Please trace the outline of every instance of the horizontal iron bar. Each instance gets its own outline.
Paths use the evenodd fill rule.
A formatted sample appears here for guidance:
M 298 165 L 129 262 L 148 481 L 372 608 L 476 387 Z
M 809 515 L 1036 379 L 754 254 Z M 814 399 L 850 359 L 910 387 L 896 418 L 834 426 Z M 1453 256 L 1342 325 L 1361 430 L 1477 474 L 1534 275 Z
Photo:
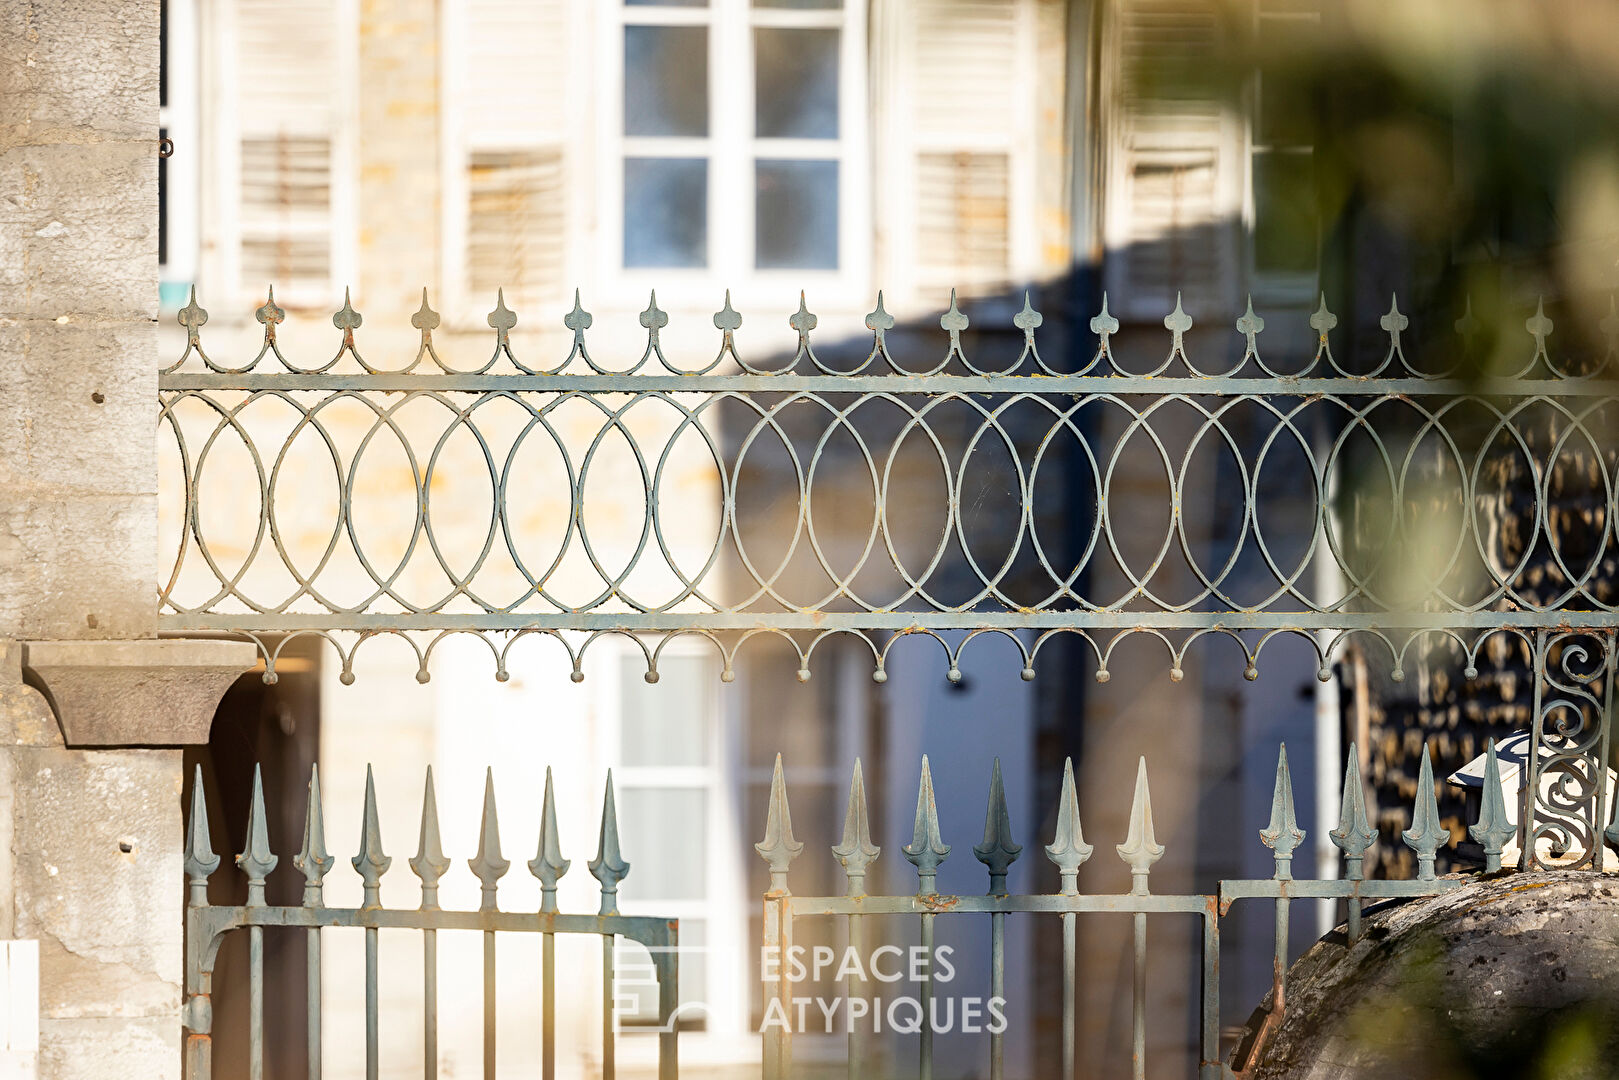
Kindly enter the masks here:
M 1412 880 L 1288 879 L 1224 880 L 1220 882 L 1220 913 L 1224 914 L 1234 900 L 1245 898 L 1293 898 L 1380 899 L 1408 898 L 1434 895 L 1469 884 L 1465 878 L 1435 878 L 1427 880 Z
M 210 906 L 192 910 L 205 914 L 217 931 L 247 926 L 312 927 L 371 927 L 397 929 L 559 933 L 623 936 L 653 946 L 669 943 L 671 919 L 643 916 L 567 914 L 545 912 L 425 910 L 421 909 L 369 909 L 287 906 Z
M 1548 628 L 1553 629 L 1610 629 L 1619 624 L 1616 612 L 1555 610 L 1546 611 L 1402 612 L 1371 613 L 1083 611 L 910 612 L 652 613 L 595 612 L 487 613 L 277 613 L 273 614 L 161 613 L 158 621 L 163 632 L 338 630 L 358 631 L 441 630 L 515 631 L 525 629 L 640 632 L 782 630 L 885 630 L 893 632 L 988 629 L 1096 629 L 1327 630 Z
M 1043 895 L 929 895 L 925 896 L 789 897 L 791 914 L 796 917 L 866 914 L 1034 913 L 1093 912 L 1196 914 L 1213 916 L 1217 897 L 1205 895 L 1163 895 L 1147 894 L 1069 895 L 1047 894 Z
M 411 391 L 463 392 L 596 393 L 740 392 L 938 394 L 1037 394 L 1189 396 L 1374 396 L 1611 397 L 1617 391 L 1607 379 L 1483 379 L 1475 381 L 1448 379 L 1208 377 L 1089 375 L 916 375 L 697 375 L 339 374 L 177 372 L 159 375 L 159 391 L 273 390 L 406 392 Z

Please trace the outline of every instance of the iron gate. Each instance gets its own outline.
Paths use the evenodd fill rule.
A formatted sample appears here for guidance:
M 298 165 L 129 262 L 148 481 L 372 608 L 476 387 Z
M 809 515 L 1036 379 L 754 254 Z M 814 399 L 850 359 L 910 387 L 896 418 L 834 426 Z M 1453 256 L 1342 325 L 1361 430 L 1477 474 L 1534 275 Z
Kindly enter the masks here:
M 678 997 L 678 927 L 675 920 L 618 914 L 618 887 L 631 868 L 621 856 L 611 774 L 606 782 L 598 851 L 588 868 L 601 885 L 598 914 L 565 914 L 558 910 L 556 886 L 571 864 L 561 856 L 551 776 L 547 769 L 538 854 L 526 866 L 542 885 L 539 911 L 501 911 L 497 899 L 498 884 L 511 865 L 502 855 L 492 775 L 486 782 L 478 849 L 468 864 L 481 885 L 481 905 L 472 911 L 444 910 L 439 903 L 439 881 L 452 865 L 442 850 L 431 768 L 425 781 L 418 853 L 407 863 L 421 884 L 417 908 L 387 908 L 381 900 L 381 883 L 393 860 L 384 853 L 373 782 L 368 767 L 360 850 L 350 861 L 364 883 L 363 903 L 357 908 L 332 908 L 323 903 L 323 881 L 335 862 L 326 847 L 318 772 L 311 775 L 302 844 L 292 863 L 305 879 L 302 906 L 272 906 L 265 903 L 265 879 L 280 861 L 269 845 L 262 781 L 256 768 L 245 848 L 234 860 L 247 880 L 246 903 L 234 907 L 208 903 L 208 880 L 221 863 L 210 842 L 201 766 L 196 771 L 184 862 L 190 886 L 186 920 L 185 1029 L 184 1069 L 187 1080 L 208 1080 L 212 1075 L 212 975 L 222 938 L 245 929 L 249 940 L 248 1068 L 250 1080 L 263 1080 L 265 1059 L 264 932 L 303 932 L 307 949 L 307 1076 L 319 1080 L 322 1070 L 322 931 L 329 928 L 363 929 L 365 938 L 364 1067 L 368 1080 L 378 1078 L 381 1041 L 378 974 L 379 932 L 383 929 L 420 930 L 423 944 L 423 1076 L 439 1074 L 438 931 L 479 931 L 482 937 L 482 1076 L 496 1076 L 496 935 L 538 934 L 541 942 L 541 1072 L 549 1080 L 556 1075 L 556 935 L 591 935 L 601 938 L 602 978 L 600 1072 L 605 1078 L 616 1075 L 615 939 L 624 938 L 646 946 L 657 981 L 658 1077 L 673 1080 L 678 1074 L 676 1019 Z

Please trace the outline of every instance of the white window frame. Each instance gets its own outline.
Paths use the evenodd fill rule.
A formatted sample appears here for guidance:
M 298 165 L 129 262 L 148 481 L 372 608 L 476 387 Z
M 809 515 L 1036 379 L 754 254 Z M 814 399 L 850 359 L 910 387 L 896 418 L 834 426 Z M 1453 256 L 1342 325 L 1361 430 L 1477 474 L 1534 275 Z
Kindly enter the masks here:
M 814 10 L 754 8 L 749 0 L 712 0 L 703 8 L 628 6 L 620 0 L 602 0 L 597 9 L 597 199 L 598 243 L 594 245 L 593 290 L 613 306 L 643 306 L 650 291 L 656 288 L 661 307 L 712 306 L 728 287 L 738 310 L 760 310 L 804 289 L 813 309 L 853 308 L 870 303 L 871 205 L 865 0 L 844 0 L 843 8 Z M 626 137 L 623 133 L 625 27 L 634 25 L 709 26 L 709 135 L 704 138 Z M 839 29 L 839 136 L 835 139 L 756 139 L 753 29 L 766 27 Z M 630 268 L 623 266 L 623 173 L 625 157 L 708 157 L 707 268 Z M 754 160 L 761 157 L 839 161 L 837 270 L 756 269 Z
M 198 193 L 202 144 L 199 123 L 199 66 L 196 0 L 166 0 L 166 47 L 164 61 L 168 103 L 160 107 L 159 126 L 173 142 L 174 154 L 165 161 L 165 222 L 167 258 L 158 268 L 161 284 L 194 284 L 197 280 L 200 214 Z
M 1318 235 L 1317 270 L 1313 273 L 1262 270 L 1257 263 L 1257 232 L 1258 216 L 1255 161 L 1260 154 L 1285 153 L 1315 156 L 1315 147 L 1303 144 L 1269 143 L 1260 140 L 1259 131 L 1264 92 L 1262 71 L 1252 73 L 1244 136 L 1243 175 L 1243 199 L 1244 261 L 1253 296 L 1272 304 L 1314 306 L 1319 289 L 1320 248 Z M 1252 30 L 1257 35 L 1263 22 L 1314 24 L 1319 30 L 1322 22 L 1320 11 L 1288 9 L 1267 12 L 1264 0 L 1254 0 Z
M 199 274 L 222 285 L 228 294 L 224 303 L 202 301 L 239 317 L 264 301 L 266 284 L 275 284 L 277 304 L 290 309 L 335 310 L 344 287 L 354 289 L 353 303 L 361 304 L 356 270 L 358 250 L 359 0 L 335 0 L 332 33 L 336 58 L 338 106 L 334 109 L 330 166 L 329 281 L 315 286 L 245 281 L 242 276 L 241 141 L 246 130 L 237 110 L 240 41 L 236 36 L 234 1 L 204 4 L 202 24 L 203 39 L 213 46 L 203 50 L 203 85 L 207 87 L 200 110 L 201 125 L 212 148 L 213 163 L 202 185 L 202 204 L 212 238 L 199 255 Z M 320 33 L 320 28 L 304 27 L 299 32 Z
M 587 683 L 597 686 L 599 771 L 612 767 L 616 798 L 621 808 L 627 791 L 638 788 L 700 788 L 707 793 L 705 897 L 698 899 L 664 900 L 649 892 L 644 878 L 637 884 L 634 854 L 642 839 L 620 828 L 624 857 L 632 869 L 620 888 L 620 909 L 624 914 L 701 920 L 705 925 L 704 956 L 707 972 L 705 1030 L 682 1035 L 682 1058 L 689 1063 L 756 1062 L 759 1039 L 749 1028 L 749 959 L 758 944 L 750 940 L 748 912 L 756 898 L 747 895 L 747 877 L 735 840 L 749 828 L 739 821 L 739 743 L 725 699 L 733 690 L 720 681 L 721 661 L 712 645 L 704 641 L 675 639 L 665 646 L 660 660 L 697 658 L 705 662 L 704 686 L 710 690 L 707 766 L 624 766 L 621 680 L 627 667 L 644 670 L 645 656 L 634 643 L 603 641 L 594 650 L 596 667 Z M 623 1047 L 628 1052 L 645 1040 L 632 1040 Z

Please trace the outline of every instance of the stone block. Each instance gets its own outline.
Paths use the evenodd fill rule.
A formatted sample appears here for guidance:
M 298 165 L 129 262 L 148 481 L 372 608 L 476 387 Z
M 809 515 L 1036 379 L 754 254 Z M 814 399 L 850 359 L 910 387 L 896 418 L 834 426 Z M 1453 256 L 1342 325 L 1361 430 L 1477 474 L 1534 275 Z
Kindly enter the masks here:
M 146 322 L 21 319 L 0 331 L 0 487 L 16 492 L 31 490 L 50 500 L 81 495 L 148 494 L 156 492 L 156 433 L 154 427 L 156 388 L 155 326 Z
M 160 7 L 154 0 L 57 0 L 51 3 L 12 3 L 0 5 L 0 99 L 8 103 L 0 119 L 0 147 L 19 143 L 92 142 L 115 138 L 155 139 L 154 122 L 158 106 L 157 57 Z
M 0 636 L 15 639 L 129 638 L 153 635 L 155 626 L 157 528 L 154 495 L 119 495 L 50 499 L 0 488 Z
M 15 934 L 41 941 L 41 1017 L 54 1019 L 106 1016 L 172 1016 L 178 1010 L 182 964 L 181 757 L 179 751 L 78 751 L 50 748 L 23 748 L 12 751 L 14 798 L 28 811 L 17 814 L 13 827 Z
M 155 319 L 157 312 L 156 115 L 148 136 L 141 141 L 19 146 L 0 152 L 0 317 Z
M 181 1035 L 177 1017 L 133 1017 L 42 1021 L 38 1075 L 56 1080 L 106 1080 L 113 1077 L 146 1080 L 179 1080 L 181 1061 Z

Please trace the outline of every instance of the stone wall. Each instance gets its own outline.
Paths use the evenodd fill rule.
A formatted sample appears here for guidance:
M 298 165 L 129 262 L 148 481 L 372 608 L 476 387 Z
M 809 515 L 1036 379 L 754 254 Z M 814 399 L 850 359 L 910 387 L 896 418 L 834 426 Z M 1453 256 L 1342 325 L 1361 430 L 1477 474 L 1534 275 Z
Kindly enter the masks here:
M 6 1062 L 8 1076 L 168 1078 L 179 1075 L 182 922 L 180 750 L 123 747 L 191 741 L 207 732 L 211 691 L 251 662 L 247 645 L 156 642 L 155 633 L 156 550 L 155 475 L 157 255 L 156 177 L 159 61 L 159 0 L 26 0 L 0 5 L 0 937 L 39 941 L 39 1052 Z M 200 708 L 177 708 L 175 686 L 202 685 Z M 175 681 L 174 658 L 199 648 L 203 659 Z

